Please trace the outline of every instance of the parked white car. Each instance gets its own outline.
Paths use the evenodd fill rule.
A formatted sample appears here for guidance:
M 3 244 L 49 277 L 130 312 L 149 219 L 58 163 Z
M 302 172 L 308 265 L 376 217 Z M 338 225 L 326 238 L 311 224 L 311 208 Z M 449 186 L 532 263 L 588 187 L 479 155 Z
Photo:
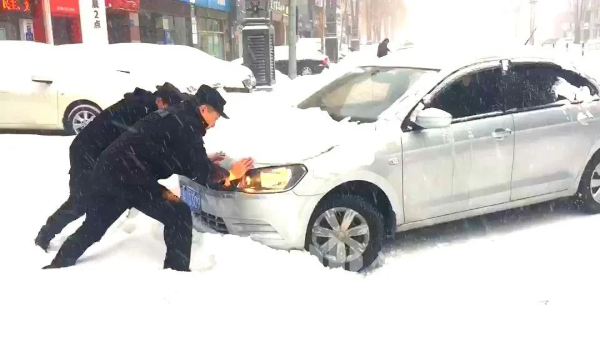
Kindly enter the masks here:
M 88 63 L 85 58 L 77 57 L 72 59 L 62 56 L 55 46 L 33 42 L 19 41 L 0 41 L 0 47 L 3 57 L 4 66 L 0 71 L 0 128 L 7 129 L 65 130 L 71 133 L 76 133 L 82 129 L 104 108 L 118 101 L 126 91 L 131 91 L 134 84 L 127 74 L 108 69 L 100 64 Z
M 0 129 L 64 130 L 73 134 L 78 133 L 105 108 L 120 100 L 125 93 L 139 87 L 151 91 L 168 80 L 185 92 L 194 92 L 202 83 L 221 87 L 231 91 L 251 91 L 256 85 L 252 72 L 246 67 L 217 59 L 199 50 L 184 46 L 165 46 L 146 44 L 122 44 L 95 46 L 80 44 L 56 46 L 26 41 L 1 41 L 0 48 L 3 56 L 8 56 L 5 66 L 0 71 Z
M 598 84 L 566 63 L 536 48 L 496 53 L 456 53 L 414 48 L 379 59 L 378 64 L 364 65 L 325 86 L 298 106 L 306 111 L 306 126 L 295 122 L 281 127 L 287 135 L 299 137 L 295 142 L 281 138 L 264 138 L 271 146 L 307 144 L 319 139 L 325 140 L 322 147 L 294 159 L 282 152 L 280 159 L 257 160 L 258 166 L 232 188 L 215 187 L 207 188 L 181 177 L 181 196 L 192 208 L 200 225 L 206 225 L 220 232 L 247 236 L 269 246 L 286 249 L 307 249 L 327 265 L 356 270 L 369 266 L 377 257 L 384 238 L 411 229 L 575 195 L 589 212 L 600 212 L 600 109 Z M 330 114 L 334 122 L 310 120 L 320 108 Z

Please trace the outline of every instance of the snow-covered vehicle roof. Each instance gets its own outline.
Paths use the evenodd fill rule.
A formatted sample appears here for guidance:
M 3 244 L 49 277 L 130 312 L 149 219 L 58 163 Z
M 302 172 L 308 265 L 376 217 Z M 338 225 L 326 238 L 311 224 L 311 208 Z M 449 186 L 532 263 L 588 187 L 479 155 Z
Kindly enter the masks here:
M 567 67 L 571 68 L 573 64 L 569 59 L 569 57 L 560 51 L 551 50 L 536 46 L 526 46 L 508 47 L 504 46 L 492 47 L 455 46 L 451 48 L 445 48 L 438 46 L 420 46 L 418 47 L 406 48 L 379 59 L 374 58 L 365 63 L 361 66 L 402 67 L 419 68 L 435 70 L 443 70 L 449 68 L 457 68 L 488 60 L 509 59 L 513 60 L 520 59 L 525 59 L 558 63 Z
M 96 45 L 77 44 L 63 45 L 58 47 L 64 54 L 85 53 L 85 60 L 95 59 L 105 64 L 110 65 L 120 71 L 133 75 L 143 84 L 148 86 L 169 81 L 183 90 L 190 88 L 197 88 L 204 83 L 212 86 L 219 85 L 226 88 L 245 89 L 244 81 L 251 79 L 253 75 L 250 69 L 242 65 L 238 65 L 213 57 L 198 49 L 186 46 L 174 45 L 161 45 L 141 43 L 121 43 L 100 46 Z

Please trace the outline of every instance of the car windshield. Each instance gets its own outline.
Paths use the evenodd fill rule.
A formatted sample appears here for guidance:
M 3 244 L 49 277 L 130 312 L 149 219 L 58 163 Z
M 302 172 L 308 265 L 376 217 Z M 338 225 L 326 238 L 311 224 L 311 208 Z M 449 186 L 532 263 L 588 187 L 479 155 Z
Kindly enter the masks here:
M 340 121 L 349 117 L 351 121 L 366 122 L 373 122 L 389 107 L 407 92 L 410 87 L 425 74 L 435 72 L 434 70 L 407 68 L 361 67 L 339 78 L 312 95 L 298 106 L 300 109 L 319 108 L 329 113 L 333 119 Z

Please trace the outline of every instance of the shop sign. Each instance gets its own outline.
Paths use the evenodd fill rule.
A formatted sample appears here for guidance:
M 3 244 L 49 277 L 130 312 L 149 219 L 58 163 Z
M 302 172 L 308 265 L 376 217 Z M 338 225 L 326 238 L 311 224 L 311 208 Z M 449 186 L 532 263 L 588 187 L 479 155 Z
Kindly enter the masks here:
M 30 0 L 0 0 L 0 9 L 4 11 L 20 11 L 29 12 L 30 10 Z
M 80 9 L 81 13 L 80 17 L 81 21 L 82 39 L 84 43 L 89 43 L 108 44 L 108 37 L 106 19 L 106 13 L 105 2 L 102 0 L 80 0 Z
M 286 15 L 289 15 L 289 6 L 285 5 L 283 1 L 279 0 L 271 0 L 270 3 L 270 10 L 273 11 L 279 12 Z M 284 2 L 287 3 L 287 2 L 288 1 Z
M 138 12 L 140 8 L 140 0 L 105 0 L 105 5 L 107 9 L 123 10 L 125 11 Z
M 194 2 L 196 6 L 217 10 L 222 11 L 229 12 L 231 8 L 231 0 L 195 0 Z M 180 0 L 183 2 L 192 2 L 189 0 Z
M 75 16 L 79 14 L 79 4 L 77 0 L 50 0 L 50 9 L 52 14 Z

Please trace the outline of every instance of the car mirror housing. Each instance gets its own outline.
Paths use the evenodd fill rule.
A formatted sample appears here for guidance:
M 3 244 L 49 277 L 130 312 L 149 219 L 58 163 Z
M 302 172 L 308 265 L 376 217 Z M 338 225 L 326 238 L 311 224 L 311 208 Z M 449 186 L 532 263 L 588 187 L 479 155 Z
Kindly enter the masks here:
M 417 115 L 416 119 L 415 124 L 425 129 L 445 128 L 450 126 L 452 122 L 452 115 L 449 113 L 443 110 L 435 108 L 429 108 L 422 111 Z

